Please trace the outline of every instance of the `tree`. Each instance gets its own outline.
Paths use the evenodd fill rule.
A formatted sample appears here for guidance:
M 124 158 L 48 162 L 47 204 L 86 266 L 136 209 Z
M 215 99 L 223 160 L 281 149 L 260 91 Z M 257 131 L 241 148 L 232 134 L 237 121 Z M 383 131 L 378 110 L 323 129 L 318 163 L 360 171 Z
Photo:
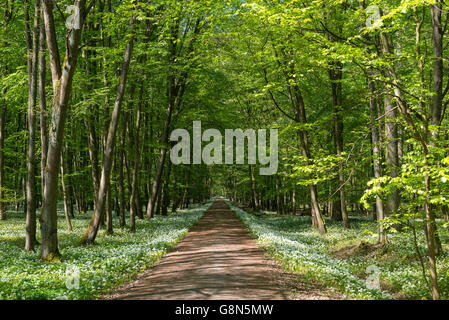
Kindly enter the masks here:
M 63 136 L 73 77 L 76 67 L 83 25 L 89 9 L 86 6 L 86 0 L 75 0 L 74 7 L 78 14 L 73 28 L 68 31 L 66 43 L 66 56 L 62 65 L 56 36 L 56 32 L 53 11 L 53 4 L 51 0 L 43 0 L 43 10 L 48 52 L 49 50 L 51 72 L 53 87 L 53 107 L 51 117 L 52 120 L 49 138 L 45 177 L 45 184 L 41 216 L 41 235 L 42 239 L 41 256 L 42 260 L 47 261 L 58 260 L 60 255 L 58 250 L 57 227 L 57 206 L 58 184 L 58 176 L 60 169 L 60 157 L 61 153 Z
M 40 13 L 40 0 L 37 0 L 35 4 L 33 29 L 31 30 L 29 14 L 29 2 L 25 0 L 25 27 L 27 35 L 27 49 L 28 55 L 27 59 L 28 69 L 28 109 L 27 113 L 28 133 L 27 173 L 26 190 L 27 211 L 26 226 L 26 237 L 25 250 L 29 251 L 33 251 L 34 247 L 37 242 L 36 237 L 36 183 L 35 179 L 36 171 L 36 166 L 34 157 L 35 149 L 34 143 L 35 139 L 35 110 L 37 103 L 38 62 L 39 48 L 39 37 L 40 33 L 39 29 Z
M 118 85 L 114 107 L 111 117 L 107 138 L 105 146 L 105 151 L 99 188 L 95 210 L 90 223 L 81 241 L 81 244 L 92 244 L 95 240 L 101 220 L 105 213 L 105 208 L 107 199 L 107 195 L 110 184 L 110 174 L 111 172 L 117 127 L 118 127 L 121 108 L 125 91 L 128 74 L 133 50 L 134 38 L 132 35 L 126 46 Z M 130 20 L 130 31 L 133 32 L 135 17 L 133 14 Z

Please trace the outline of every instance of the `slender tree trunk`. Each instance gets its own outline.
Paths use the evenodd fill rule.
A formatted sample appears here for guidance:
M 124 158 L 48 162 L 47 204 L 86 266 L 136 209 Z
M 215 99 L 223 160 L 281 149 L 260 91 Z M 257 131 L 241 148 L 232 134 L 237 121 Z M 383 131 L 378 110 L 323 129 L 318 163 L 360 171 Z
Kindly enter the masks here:
M 69 216 L 70 218 L 74 218 L 74 198 L 75 200 L 74 184 L 75 178 L 72 176 L 67 179 L 68 183 L 67 193 L 69 201 Z M 64 171 L 65 169 L 69 175 L 73 174 L 73 168 L 71 158 L 72 160 L 73 155 L 70 151 L 69 148 L 66 148 L 66 154 L 65 158 L 63 158 L 65 161 L 64 165 L 65 165 Z
M 172 114 L 175 109 L 180 106 L 186 85 L 188 74 L 184 71 L 178 72 L 174 66 L 175 62 L 178 58 L 178 50 L 177 46 L 178 42 L 174 41 L 169 41 L 169 55 L 168 86 L 167 94 L 168 96 L 168 105 L 166 110 L 163 133 L 160 141 L 164 144 L 160 152 L 160 157 L 153 183 L 151 195 L 148 202 L 146 214 L 149 219 L 153 217 L 156 201 L 160 187 L 161 179 L 165 162 L 167 151 L 167 147 Z M 194 38 L 190 40 L 189 47 L 187 48 L 187 52 L 193 51 L 193 46 L 200 28 L 199 27 L 201 19 L 197 19 L 193 30 Z M 178 37 L 180 25 L 178 20 L 176 24 L 170 28 L 171 33 L 174 39 L 179 39 Z
M 4 98 L 6 91 L 4 88 L 0 91 L 2 95 L 0 98 L 0 220 L 6 220 L 7 215 L 6 214 L 6 209 L 4 195 L 5 182 L 4 177 L 4 150 L 5 132 L 6 110 L 6 101 Z
M 380 178 L 382 175 L 382 157 L 380 144 L 379 129 L 375 119 L 378 117 L 375 93 L 376 95 L 374 82 L 372 80 L 368 80 L 368 84 L 370 95 L 369 102 L 370 110 L 371 132 L 372 147 L 373 163 L 373 172 L 375 178 Z M 382 223 L 384 219 L 384 205 L 383 201 L 380 196 L 376 196 L 376 215 L 378 222 Z M 378 240 L 380 243 L 384 243 L 388 240 L 386 234 L 382 225 L 379 225 L 379 236 Z
M 96 207 L 98 191 L 99 190 L 98 155 L 98 148 L 97 137 L 95 127 L 95 117 L 92 115 L 90 115 L 90 119 L 85 121 L 85 126 L 88 131 L 88 141 L 90 165 L 91 177 L 93 185 L 94 197 L 94 208 Z
M 433 91 L 431 108 L 431 122 L 435 129 L 431 130 L 432 138 L 437 139 L 438 137 L 438 128 L 441 123 L 441 118 L 443 98 L 443 89 L 442 85 L 443 77 L 443 34 L 441 18 L 442 6 L 441 0 L 436 0 L 436 5 L 430 5 L 430 9 L 432 22 L 432 39 L 434 60 L 433 65 Z
M 331 82 L 334 125 L 334 139 L 337 156 L 341 157 L 342 153 L 344 152 L 343 141 L 343 121 L 342 116 L 343 112 L 342 105 L 342 67 L 340 63 L 336 62 L 331 65 L 335 68 L 328 71 Z M 345 229 L 350 227 L 346 206 L 345 193 L 345 182 L 343 161 L 339 161 L 338 165 L 339 187 L 339 196 L 341 215 Z
M 164 178 L 163 192 L 161 195 L 161 215 L 166 216 L 168 215 L 168 208 L 170 200 L 169 195 L 169 184 L 171 171 L 172 165 L 170 161 L 167 164 L 167 170 L 165 180 Z
M 281 189 L 280 179 L 278 175 L 276 175 L 275 178 L 276 196 L 276 210 L 278 214 L 282 214 L 282 205 L 280 195 L 280 187 Z
M 106 197 L 110 180 L 110 175 L 113 157 L 113 152 L 115 144 L 116 131 L 119 123 L 119 119 L 129 68 L 133 48 L 134 38 L 132 37 L 126 47 L 119 82 L 117 89 L 116 98 L 112 114 L 106 142 L 105 147 L 105 151 L 98 196 L 97 199 L 97 207 L 96 207 L 90 223 L 81 241 L 82 244 L 93 244 L 97 234 L 101 219 L 105 212 Z M 135 17 L 133 15 L 130 22 L 130 28 L 132 32 Z
M 130 200 L 130 211 L 131 219 L 135 220 L 135 217 L 138 216 L 138 212 L 135 212 L 141 210 L 139 201 L 138 200 L 139 187 L 138 182 L 139 160 L 140 160 L 139 149 L 140 124 L 141 122 L 141 111 L 143 92 L 143 80 L 140 85 L 139 98 L 138 105 L 137 103 L 136 120 L 134 134 L 134 139 L 133 143 L 134 147 L 134 165 L 132 171 L 132 190 Z M 135 224 L 133 224 L 133 229 L 130 231 L 135 231 Z
M 81 214 L 83 211 L 81 200 L 80 190 L 76 189 L 73 189 L 75 202 L 77 208 L 78 214 Z M 78 172 L 79 170 L 76 155 L 73 158 L 73 168 L 74 172 Z
M 435 218 L 433 214 L 429 198 L 430 190 L 431 178 L 426 174 L 425 178 L 426 198 L 425 205 L 426 223 L 425 223 L 427 238 L 427 243 L 429 259 L 429 267 L 431 282 L 431 292 L 433 300 L 440 300 L 440 295 L 438 285 L 438 281 L 436 263 L 436 250 L 435 243 L 436 245 L 435 236 L 436 231 L 435 226 Z M 424 156 L 427 157 L 428 153 L 424 150 Z
M 33 251 L 36 244 L 36 182 L 35 178 L 36 174 L 36 166 L 34 157 L 35 147 L 34 141 L 35 139 L 35 109 L 37 102 L 37 77 L 38 65 L 39 41 L 40 0 L 36 0 L 34 14 L 34 19 L 33 28 L 31 29 L 29 13 L 29 1 L 25 0 L 25 25 L 27 36 L 27 49 L 28 55 L 27 59 L 28 69 L 28 108 L 27 113 L 28 135 L 27 167 L 26 194 L 27 209 L 26 214 L 26 228 L 25 251 Z
M 256 187 L 256 181 L 254 173 L 254 169 L 255 170 L 253 165 L 249 165 L 250 174 L 251 182 L 252 198 L 252 202 L 253 208 L 255 211 L 259 211 L 259 201 L 257 192 Z
M 2 87 L 0 90 L 0 220 L 6 220 L 7 216 L 6 211 L 5 195 L 4 190 L 5 186 L 4 171 L 4 150 L 5 134 L 6 112 L 7 105 L 5 96 L 6 94 L 6 87 Z M 2 28 L 8 29 L 8 23 L 12 20 L 14 9 L 14 2 L 11 2 L 11 6 L 7 1 L 3 9 L 3 15 L 4 13 L 2 24 L 3 22 Z M 7 74 L 8 66 L 3 64 L 0 68 L 0 76 L 1 78 L 3 70 Z M 5 41 L 5 42 L 0 44 L 0 48 L 9 44 Z M 14 176 L 14 180 L 16 181 L 16 176 Z M 16 196 L 16 188 L 14 192 Z
M 386 145 L 386 161 L 388 173 L 391 178 L 394 178 L 398 176 L 399 159 L 398 156 L 398 138 L 396 120 L 396 107 L 393 103 L 391 95 L 387 93 L 384 98 L 385 115 Z M 395 190 L 387 197 L 386 206 L 386 214 L 389 215 L 397 213 L 400 201 L 399 190 Z M 391 36 L 384 33 L 381 34 L 382 50 L 384 55 L 388 56 L 392 54 L 392 49 Z M 388 70 L 387 75 L 388 76 L 393 79 L 393 75 Z M 387 90 L 391 90 L 390 86 L 387 86 Z
M 191 168 L 189 166 L 186 172 L 186 182 L 183 193 L 181 204 L 181 209 L 185 209 L 187 205 L 188 197 L 188 191 L 190 187 Z M 234 188 L 234 192 L 235 191 L 238 189 Z
M 312 213 L 313 224 L 317 226 L 320 233 L 322 235 L 326 233 L 326 228 L 324 219 L 321 214 L 319 207 L 317 185 L 309 185 L 310 195 L 311 199 Z M 305 124 L 307 123 L 305 108 L 304 102 L 301 94 L 299 88 L 295 85 L 296 108 L 295 113 L 297 122 Z M 299 137 L 301 149 L 301 153 L 306 160 L 306 165 L 310 165 L 310 158 L 311 160 L 307 131 L 303 130 L 299 130 Z
M 430 9 L 432 22 L 432 40 L 434 60 L 433 67 L 433 89 L 432 102 L 430 105 L 431 123 L 434 127 L 431 131 L 432 140 L 430 144 L 433 147 L 437 146 L 435 142 L 439 137 L 439 128 L 441 123 L 443 100 L 443 31 L 441 18 L 442 14 L 442 0 L 437 0 L 435 5 L 430 5 Z M 438 256 L 442 250 L 442 246 L 438 234 L 435 234 L 435 252 Z M 437 228 L 435 224 L 435 229 Z
M 146 214 L 148 218 L 153 218 L 156 201 L 159 191 L 162 174 L 167 152 L 167 147 L 162 147 L 160 154 L 160 157 L 153 183 L 152 189 L 151 196 L 148 202 Z M 173 102 L 171 98 L 168 107 L 166 111 L 166 118 L 164 124 L 164 129 L 162 139 L 162 144 L 167 144 L 168 142 L 169 128 L 171 120 L 171 117 L 174 106 L 174 101 Z
M 106 234 L 112 235 L 114 233 L 113 228 L 113 223 L 112 204 L 112 190 L 111 185 L 109 180 L 109 184 L 107 188 L 106 203 Z M 115 164 L 111 165 L 114 166 L 114 165 Z
M 293 63 L 287 63 L 292 52 L 287 53 L 285 49 L 281 50 L 284 56 L 284 62 L 280 61 L 276 49 L 275 54 L 279 64 L 285 67 L 284 73 L 287 84 L 287 88 L 290 105 L 292 106 L 294 116 L 293 120 L 297 123 L 303 124 L 307 124 L 307 120 L 304 100 L 300 89 L 293 76 L 295 73 L 295 67 Z M 323 218 L 319 207 L 317 186 L 311 184 L 309 186 L 312 211 L 312 225 L 318 227 L 320 234 L 323 235 L 326 233 L 326 228 L 324 218 Z M 312 158 L 311 156 L 307 130 L 303 129 L 298 129 L 297 132 L 301 153 L 305 160 L 305 165 L 309 165 Z
M 65 176 L 64 178 L 66 164 L 65 162 L 63 153 L 61 153 L 61 182 L 63 194 L 64 211 L 68 230 L 70 232 L 72 231 L 72 227 L 70 215 L 69 211 L 68 196 L 67 187 L 65 181 Z
M 173 169 L 173 178 L 172 197 L 172 207 L 171 211 L 172 213 L 176 212 L 177 209 L 179 204 L 179 197 L 180 199 L 178 192 L 179 192 L 178 187 L 178 180 L 177 173 L 178 175 L 178 170 L 176 170 L 176 165 Z
M 42 260 L 47 261 L 59 260 L 59 255 L 57 233 L 57 209 L 58 187 L 58 176 L 60 169 L 60 159 L 64 129 L 72 83 L 78 55 L 78 47 L 80 42 L 84 18 L 87 14 L 85 7 L 86 0 L 75 0 L 75 6 L 78 10 L 80 19 L 79 28 L 72 28 L 68 34 L 66 49 L 66 56 L 62 68 L 59 52 L 55 29 L 53 13 L 53 4 L 51 0 L 43 0 L 43 9 L 47 41 L 47 45 L 49 52 L 54 95 L 54 100 L 52 112 L 52 119 L 45 174 L 45 184 L 41 220 L 41 234 L 42 238 L 41 255 Z
M 41 22 L 40 31 L 40 35 L 39 66 L 39 85 L 38 89 L 40 110 L 40 129 L 41 151 L 41 196 L 42 198 L 44 193 L 45 179 L 45 169 L 47 157 L 48 145 L 46 113 L 47 112 L 46 99 L 45 85 L 46 81 L 46 58 L 45 35 L 45 27 L 43 22 Z
M 119 185 L 119 226 L 124 228 L 126 224 L 125 215 L 126 208 L 125 203 L 124 177 L 123 171 L 124 151 L 124 143 L 125 129 L 124 121 L 122 118 L 122 133 L 120 141 L 120 146 L 118 163 L 119 179 L 118 183 Z

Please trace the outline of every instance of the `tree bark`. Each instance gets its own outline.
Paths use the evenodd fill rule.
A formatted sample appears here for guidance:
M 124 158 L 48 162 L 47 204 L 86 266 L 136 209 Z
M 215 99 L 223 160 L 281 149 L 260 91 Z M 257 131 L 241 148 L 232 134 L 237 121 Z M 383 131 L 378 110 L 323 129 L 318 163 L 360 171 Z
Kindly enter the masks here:
M 41 151 L 41 196 L 42 198 L 44 193 L 45 179 L 45 169 L 47 157 L 48 145 L 46 113 L 47 109 L 45 86 L 46 80 L 46 57 L 45 34 L 45 26 L 43 22 L 41 22 L 40 30 L 40 34 L 39 65 L 39 83 L 38 92 L 39 96 L 40 116 L 40 129 Z
M 96 207 L 98 191 L 99 191 L 98 155 L 98 148 L 97 137 L 95 127 L 95 117 L 92 115 L 90 115 L 90 119 L 84 121 L 86 129 L 88 130 L 88 137 L 89 157 L 91 166 L 91 177 L 93 186 L 94 196 L 94 208 Z
M 169 185 L 172 163 L 169 161 L 167 164 L 166 176 L 164 180 L 163 188 L 163 192 L 161 195 L 161 215 L 163 216 L 167 216 L 168 214 L 168 208 L 170 200 L 169 195 Z
M 114 233 L 113 228 L 113 223 L 112 204 L 112 191 L 110 181 L 109 181 L 107 189 L 106 202 L 106 234 L 112 235 Z M 114 163 L 111 165 L 114 166 Z
M 431 179 L 428 174 L 425 177 L 425 182 L 426 196 L 425 207 L 426 223 L 425 223 L 427 238 L 427 243 L 429 259 L 429 267 L 431 282 L 431 292 L 433 300 L 440 300 L 440 295 L 438 285 L 438 281 L 436 263 L 436 257 L 435 234 L 436 230 L 435 225 L 435 218 L 431 206 L 429 199 Z M 426 151 L 423 152 L 426 157 L 428 155 Z
M 251 182 L 252 200 L 252 204 L 253 208 L 255 211 L 259 211 L 259 201 L 257 192 L 256 187 L 256 181 L 255 177 L 254 172 L 255 169 L 253 165 L 249 165 L 250 175 Z
M 396 107 L 393 103 L 391 93 L 387 93 L 384 98 L 385 118 L 385 126 L 386 134 L 385 132 L 386 142 L 386 161 L 388 173 L 391 178 L 396 178 L 398 175 L 399 160 L 398 155 L 398 138 L 396 120 Z M 399 207 L 400 199 L 399 190 L 395 190 L 387 197 L 386 206 L 386 214 L 389 215 L 397 213 Z M 383 54 L 388 58 L 392 53 L 392 44 L 391 35 L 383 33 L 381 34 L 382 50 Z M 386 74 L 392 81 L 395 78 L 391 71 L 387 71 Z M 391 91 L 391 87 L 386 84 L 386 90 Z M 393 92 L 397 89 L 393 88 Z
M 141 111 L 143 91 L 143 80 L 140 85 L 139 98 L 138 105 L 137 103 L 136 120 L 134 134 L 134 142 L 133 140 L 134 148 L 134 165 L 132 171 L 132 190 L 130 200 L 130 211 L 131 219 L 135 221 L 136 216 L 140 216 L 138 212 L 136 212 L 141 210 L 140 203 L 138 200 L 139 187 L 138 183 L 139 159 L 140 161 L 139 148 L 140 127 L 141 119 Z M 135 231 L 135 223 L 133 223 L 131 231 Z
M 436 142 L 439 137 L 439 129 L 442 120 L 443 92 L 443 33 L 441 17 L 442 15 L 442 0 L 437 0 L 435 5 L 430 5 L 431 18 L 432 22 L 432 40 L 434 60 L 433 67 L 433 89 L 432 102 L 430 105 L 431 123 L 433 127 L 431 133 L 432 140 L 429 144 L 433 147 L 436 147 Z M 442 246 L 438 234 L 435 234 L 435 252 L 438 256 L 442 250 Z M 435 229 L 437 228 L 435 224 Z
M 118 163 L 119 179 L 118 183 L 119 185 L 119 226 L 121 227 L 125 227 L 126 223 L 125 218 L 125 213 L 126 209 L 125 202 L 124 179 L 123 169 L 124 153 L 124 138 L 125 134 L 124 130 L 125 126 L 122 118 L 122 133 L 120 141 L 120 146 Z
M 152 218 L 154 214 L 154 211 L 157 198 L 159 192 L 163 169 L 166 158 L 167 150 L 167 146 L 163 146 L 160 152 L 160 157 L 157 168 L 153 183 L 152 189 L 151 196 L 148 202 L 146 214 L 148 218 Z M 172 113 L 175 106 L 175 102 L 174 99 L 169 98 L 169 103 L 166 112 L 166 117 L 164 122 L 164 126 L 163 133 L 161 141 L 164 145 L 168 143 L 169 128 L 170 126 Z
M 329 70 L 329 75 L 331 82 L 334 125 L 334 142 L 337 156 L 341 157 L 344 151 L 343 142 L 343 125 L 342 112 L 343 114 L 342 105 L 342 65 L 338 62 L 334 62 L 331 66 L 335 68 Z M 343 162 L 340 160 L 338 164 L 339 188 L 339 197 L 341 217 L 345 228 L 350 228 L 347 210 L 346 208 L 345 191 L 345 182 Z
M 75 6 L 80 14 L 80 20 L 79 29 L 71 29 L 68 35 L 66 47 L 66 56 L 62 68 L 56 35 L 53 13 L 53 5 L 51 0 L 43 0 L 43 12 L 47 42 L 47 46 L 49 53 L 54 94 L 52 114 L 52 120 L 49 141 L 45 174 L 45 184 L 41 217 L 41 234 L 42 238 L 41 255 L 42 260 L 47 261 L 59 260 L 60 255 L 58 250 L 57 227 L 57 208 L 58 186 L 58 177 L 60 169 L 60 157 L 61 153 L 63 136 L 70 94 L 72 86 L 72 82 L 78 56 L 78 49 L 81 37 L 84 18 L 87 14 L 85 7 L 86 0 L 75 0 Z
M 6 212 L 6 208 L 4 196 L 5 181 L 4 178 L 4 149 L 5 133 L 6 111 L 6 101 L 4 98 L 6 91 L 4 88 L 0 91 L 2 95 L 0 98 L 0 220 L 6 220 L 7 216 Z
M 375 178 L 380 178 L 382 175 L 382 158 L 380 140 L 379 134 L 380 136 L 379 128 L 376 122 L 376 119 L 378 115 L 377 110 L 377 102 L 375 96 L 375 86 L 373 81 L 369 79 L 368 84 L 370 94 L 369 101 L 370 112 L 371 132 L 372 149 L 373 163 L 373 173 Z M 381 224 L 384 218 L 384 205 L 383 201 L 380 196 L 376 196 L 376 208 L 375 206 L 377 221 Z M 379 235 L 378 239 L 379 243 L 384 243 L 388 240 L 386 234 L 382 225 L 379 225 Z
M 68 199 L 68 193 L 65 181 L 65 176 L 64 178 L 66 164 L 65 162 L 63 153 L 61 153 L 61 182 L 63 194 L 64 211 L 68 230 L 70 232 L 72 231 L 71 216 L 70 218 Z
M 39 42 L 40 0 L 36 0 L 34 14 L 34 21 L 32 29 L 29 14 L 30 6 L 28 0 L 25 0 L 25 26 L 27 37 L 27 54 L 28 76 L 28 107 L 27 114 L 28 136 L 27 165 L 26 192 L 26 201 L 27 205 L 26 216 L 26 228 L 25 251 L 34 251 L 34 248 L 37 243 L 36 236 L 36 182 L 35 178 L 36 174 L 36 165 L 34 157 L 35 147 L 35 114 L 34 110 L 37 103 L 37 85 Z

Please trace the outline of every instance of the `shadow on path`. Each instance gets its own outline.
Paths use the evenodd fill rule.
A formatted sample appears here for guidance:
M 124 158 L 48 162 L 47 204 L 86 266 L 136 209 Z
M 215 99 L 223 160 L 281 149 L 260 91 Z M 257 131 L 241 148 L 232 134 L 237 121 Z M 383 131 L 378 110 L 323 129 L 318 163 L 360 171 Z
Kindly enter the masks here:
M 187 235 L 172 251 L 165 255 L 157 265 L 138 280 L 113 293 L 107 298 L 114 299 L 176 300 L 185 299 L 194 300 L 205 299 L 224 300 L 228 299 L 263 300 L 275 300 L 286 299 L 286 295 L 273 279 L 273 271 L 270 261 L 265 258 L 262 251 L 251 238 L 244 226 L 223 200 L 215 200 L 211 207 Z

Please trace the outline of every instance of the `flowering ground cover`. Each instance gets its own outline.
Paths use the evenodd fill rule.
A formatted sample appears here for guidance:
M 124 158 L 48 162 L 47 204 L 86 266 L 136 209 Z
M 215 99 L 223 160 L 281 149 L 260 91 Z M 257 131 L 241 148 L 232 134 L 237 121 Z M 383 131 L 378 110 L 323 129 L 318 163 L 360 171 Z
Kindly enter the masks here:
M 230 206 L 257 240 L 258 244 L 262 247 L 287 270 L 297 273 L 302 279 L 320 283 L 335 288 L 349 298 L 368 299 L 431 299 L 430 294 L 422 274 L 422 270 L 410 235 L 398 233 L 389 235 L 389 244 L 382 246 L 376 246 L 375 236 L 362 232 L 369 224 L 369 220 L 361 217 L 351 217 L 351 229 L 344 230 L 342 223 L 326 220 L 328 232 L 323 238 L 317 231 L 310 227 L 311 217 L 289 216 L 282 216 L 266 213 L 260 217 L 246 213 L 235 206 Z M 439 285 L 443 300 L 449 298 L 449 256 L 446 252 L 438 257 Z M 425 238 L 423 234 L 418 234 L 418 241 L 421 251 L 425 253 Z M 380 289 L 373 289 L 372 283 L 374 272 L 378 274 Z
M 210 204 L 179 211 L 166 217 L 158 216 L 152 219 L 136 220 L 137 232 L 131 233 L 126 229 L 114 228 L 114 235 L 99 234 L 95 245 L 85 247 L 78 244 L 85 229 L 89 222 L 90 214 L 79 215 L 72 221 L 73 227 L 73 232 L 64 231 L 65 222 L 63 212 L 59 212 L 59 243 L 62 261 L 54 263 L 44 263 L 39 261 L 39 252 L 24 252 L 25 223 L 23 213 L 8 212 L 8 220 L 0 222 L 0 299 L 94 299 L 107 292 L 134 278 L 141 272 L 149 268 L 179 241 L 183 238 L 190 228 L 198 221 Z

